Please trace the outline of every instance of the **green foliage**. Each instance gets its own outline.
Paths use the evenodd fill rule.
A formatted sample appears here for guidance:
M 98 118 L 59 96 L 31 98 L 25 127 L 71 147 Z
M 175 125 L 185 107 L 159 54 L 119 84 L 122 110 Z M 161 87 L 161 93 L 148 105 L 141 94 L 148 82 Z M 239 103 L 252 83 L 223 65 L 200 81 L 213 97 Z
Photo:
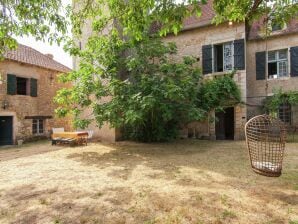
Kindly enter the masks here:
M 88 57 L 81 63 L 85 66 L 81 66 L 79 70 L 64 77 L 64 81 L 74 80 L 76 84 L 72 89 L 64 89 L 59 92 L 55 102 L 65 106 L 56 111 L 61 115 L 65 115 L 70 111 L 76 118 L 76 125 L 83 128 L 89 124 L 90 119 L 80 119 L 80 113 L 87 107 L 92 107 L 98 125 L 102 126 L 106 121 L 113 127 L 122 128 L 126 138 L 148 142 L 169 140 L 176 137 L 180 126 L 194 120 L 202 120 L 206 119 L 210 110 L 223 107 L 228 102 L 235 103 L 240 101 L 240 94 L 238 88 L 230 75 L 225 76 L 203 82 L 201 80 L 200 70 L 195 65 L 196 60 L 191 57 L 184 57 L 182 61 L 173 61 L 176 51 L 176 46 L 172 43 L 165 44 L 157 38 L 148 38 L 130 45 L 127 43 L 119 48 L 119 52 L 131 52 L 125 57 L 114 57 L 114 60 L 108 60 L 102 61 L 108 69 L 95 73 L 96 66 L 88 66 Z
M 233 73 L 222 76 L 216 77 L 210 80 L 206 80 L 201 86 L 198 96 L 198 107 L 202 108 L 204 111 L 208 112 L 212 110 L 221 110 L 225 106 L 235 105 L 236 104 L 241 103 L 241 96 L 240 91 L 237 85 L 233 79 L 234 73 Z
M 274 95 L 267 98 L 266 99 L 264 102 L 264 110 L 269 113 L 272 114 L 276 114 L 276 113 L 278 110 L 280 105 L 285 103 L 289 103 L 291 105 L 298 105 L 298 92 L 296 91 L 283 92 L 280 88 L 279 90 L 275 91 L 274 90 Z
M 77 10 L 72 14 L 73 30 L 74 34 L 79 36 L 87 18 L 92 20 L 92 27 L 94 31 L 101 31 L 106 27 L 116 20 L 118 25 L 120 25 L 123 29 L 123 34 L 133 40 L 141 40 L 151 27 L 153 23 L 160 25 L 159 35 L 165 35 L 171 32 L 176 34 L 181 30 L 183 18 L 193 15 L 201 16 L 201 11 L 199 3 L 206 4 L 207 0 L 184 0 L 180 1 L 172 0 L 99 0 L 95 1 L 83 0 L 75 0 L 74 3 L 80 5 L 81 10 Z
M 173 43 L 164 44 L 158 39 L 153 38 L 149 39 L 135 43 L 134 46 L 129 46 L 130 54 L 126 57 L 118 57 L 115 64 L 113 60 L 109 62 L 115 67 L 107 74 L 103 73 L 104 79 L 95 76 L 92 67 L 90 73 L 87 71 L 86 66 L 82 67 L 76 72 L 71 73 L 66 80 L 71 79 L 75 76 L 80 81 L 71 89 L 65 89 L 60 91 L 56 101 L 61 104 L 68 107 L 76 118 L 80 115 L 78 108 L 84 108 L 87 106 L 91 106 L 96 117 L 97 123 L 101 126 L 107 121 L 114 127 L 124 127 L 125 132 L 129 138 L 145 141 L 161 141 L 171 139 L 176 136 L 180 124 L 194 120 L 202 119 L 203 114 L 196 106 L 196 97 L 198 93 L 198 83 L 200 80 L 200 70 L 192 65 L 197 61 L 190 57 L 186 57 L 180 62 L 175 62 L 169 57 L 176 52 L 176 47 Z M 77 119 L 79 121 L 75 125 L 82 126 L 87 125 L 89 121 Z M 59 109 L 60 115 L 65 115 L 66 109 L 64 108 Z M 96 96 L 96 101 L 91 100 L 92 96 Z M 104 97 L 110 97 L 110 99 L 105 101 Z M 116 74 L 121 70 L 122 74 Z
M 70 113 L 75 119 L 75 125 L 82 128 L 86 127 L 94 118 L 100 128 L 107 121 L 112 127 L 121 128 L 127 138 L 144 141 L 165 141 L 175 138 L 181 125 L 194 120 L 205 120 L 209 112 L 214 106 L 219 107 L 228 100 L 238 98 L 239 95 L 231 97 L 235 92 L 235 84 L 232 79 L 227 77 L 217 80 L 205 82 L 201 82 L 200 70 L 195 66 L 196 60 L 191 57 L 184 57 L 177 61 L 176 48 L 175 43 L 164 43 L 159 39 L 160 35 L 164 35 L 170 32 L 176 33 L 180 30 L 183 18 L 192 14 L 200 12 L 198 2 L 194 0 L 184 1 L 178 4 L 171 0 L 154 1 L 142 0 L 135 1 L 114 0 L 100 1 L 87 1 L 80 5 L 82 10 L 78 10 L 72 14 L 74 36 L 80 39 L 81 31 L 87 19 L 92 21 L 92 32 L 83 50 L 80 50 L 75 42 L 70 42 L 66 48 L 72 54 L 80 57 L 80 65 L 78 70 L 61 77 L 62 81 L 75 83 L 72 88 L 59 91 L 55 101 L 62 106 L 57 109 L 58 115 L 65 116 Z M 152 22 L 160 24 L 161 28 L 158 33 L 152 33 Z M 81 113 L 87 108 L 91 108 L 90 117 L 82 118 Z M 210 87 L 218 95 L 206 100 L 212 93 L 207 91 Z M 192 8 L 185 3 L 192 4 Z
M 246 21 L 251 22 L 256 19 L 259 19 L 261 16 L 268 15 L 269 19 L 273 19 L 281 24 L 287 23 L 291 18 L 297 18 L 298 4 L 296 3 L 294 4 L 292 0 L 268 0 L 270 1 L 262 0 L 214 0 L 214 8 L 216 12 L 216 16 L 214 20 L 216 24 L 218 24 L 227 21 L 242 22 Z
M 15 0 L 4 0 L 0 2 L 0 58 L 2 57 L 5 50 L 8 49 L 14 49 L 18 46 L 15 37 L 16 36 L 31 35 L 38 40 L 47 40 L 50 42 L 55 42 L 60 43 L 67 30 L 66 10 L 62 5 L 61 0 L 49 0 L 45 1 L 37 0 L 23 0 L 19 1 Z

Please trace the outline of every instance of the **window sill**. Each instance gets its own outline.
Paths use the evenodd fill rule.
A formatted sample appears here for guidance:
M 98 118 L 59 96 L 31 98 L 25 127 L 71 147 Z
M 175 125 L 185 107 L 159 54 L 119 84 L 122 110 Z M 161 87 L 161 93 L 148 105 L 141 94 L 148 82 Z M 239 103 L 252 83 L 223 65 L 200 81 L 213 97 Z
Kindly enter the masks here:
M 290 76 L 286 76 L 288 77 L 284 77 L 272 78 L 268 78 L 268 81 L 274 81 L 274 80 L 278 81 L 289 80 L 290 78 Z
M 9 94 L 5 94 L 8 96 L 12 96 L 23 97 L 28 97 L 35 98 L 37 97 L 33 97 L 30 95 L 21 95 L 15 94 L 13 95 Z
M 210 73 L 203 75 L 206 76 L 218 76 L 230 74 L 234 71 L 232 70 L 228 70 L 230 71 L 216 72 Z M 237 72 L 242 72 L 246 70 L 235 70 L 235 74 L 239 73 Z

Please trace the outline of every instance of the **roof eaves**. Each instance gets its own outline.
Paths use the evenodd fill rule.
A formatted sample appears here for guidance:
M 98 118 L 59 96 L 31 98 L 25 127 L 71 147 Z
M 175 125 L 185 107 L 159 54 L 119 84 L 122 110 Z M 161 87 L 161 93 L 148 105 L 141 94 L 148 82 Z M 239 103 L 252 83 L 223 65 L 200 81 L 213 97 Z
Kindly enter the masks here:
M 201 21 L 200 23 L 189 25 L 183 27 L 181 31 L 184 32 L 182 31 L 187 31 L 199 28 L 208 27 L 206 26 L 211 26 L 212 24 L 212 20 L 207 20 L 205 21 Z
M 22 64 L 24 64 L 37 67 L 42 69 L 46 69 L 49 70 L 63 73 L 67 73 L 72 71 L 73 70 L 65 66 L 65 69 L 55 69 L 50 67 L 37 65 L 37 64 L 27 62 L 18 60 L 16 59 L 9 58 L 5 58 L 5 60 L 16 62 Z

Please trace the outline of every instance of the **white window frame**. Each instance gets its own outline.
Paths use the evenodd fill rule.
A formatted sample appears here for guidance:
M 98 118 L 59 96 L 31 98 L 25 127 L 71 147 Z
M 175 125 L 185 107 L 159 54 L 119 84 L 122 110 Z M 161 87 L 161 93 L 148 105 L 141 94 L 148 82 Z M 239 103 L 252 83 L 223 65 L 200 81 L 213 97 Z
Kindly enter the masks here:
M 44 128 L 45 123 L 43 119 L 33 119 L 32 122 L 32 134 L 35 135 L 42 135 L 44 134 L 45 126 Z M 37 129 L 36 128 L 36 133 L 34 133 L 33 126 L 35 121 L 36 121 Z M 42 122 L 42 129 L 40 129 L 40 122 Z
M 229 41 L 225 42 L 212 44 L 212 72 L 215 73 L 220 73 L 229 71 L 233 71 L 234 67 L 234 42 L 232 41 Z M 223 59 L 223 71 L 221 72 L 215 71 L 215 57 L 214 59 L 215 55 L 214 52 L 215 48 L 213 47 L 216 45 L 222 45 L 223 49 L 222 55 Z M 225 59 L 224 50 L 224 45 L 229 45 L 227 44 L 231 44 L 231 50 L 232 50 L 231 54 L 231 58 L 232 68 L 229 70 L 225 69 L 225 62 L 224 57 Z
M 232 41 L 230 42 L 223 43 L 223 69 L 224 73 L 226 71 L 232 71 L 234 67 L 234 45 Z M 225 57 L 224 57 L 225 55 L 224 48 L 225 50 L 224 46 L 226 45 L 231 45 L 231 69 L 225 69 L 226 64 L 225 63 Z
M 289 77 L 289 49 L 287 48 L 283 48 L 285 49 L 281 49 L 275 50 L 267 51 L 267 66 L 266 71 L 267 69 L 267 75 L 268 79 L 276 79 L 285 78 Z M 269 71 L 268 66 L 269 68 L 269 63 L 277 63 L 277 74 L 270 75 L 273 77 L 269 77 Z M 286 75 L 281 76 L 280 74 L 279 65 L 280 67 L 280 62 L 286 62 Z M 286 54 L 287 58 L 285 59 L 279 59 L 279 53 L 280 51 L 284 51 L 288 52 Z M 275 59 L 273 60 L 269 60 L 269 53 L 270 53 L 273 52 L 275 53 Z

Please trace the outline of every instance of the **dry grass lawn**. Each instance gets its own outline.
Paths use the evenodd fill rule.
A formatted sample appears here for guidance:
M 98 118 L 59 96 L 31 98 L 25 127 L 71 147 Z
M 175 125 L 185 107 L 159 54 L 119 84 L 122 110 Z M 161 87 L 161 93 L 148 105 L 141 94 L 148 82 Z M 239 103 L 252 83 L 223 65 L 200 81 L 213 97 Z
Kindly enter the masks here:
M 53 147 L 47 142 L 33 144 L 20 148 L 0 149 L 0 223 L 22 223 L 27 224 L 42 223 L 64 224 L 89 223 L 144 223 L 148 224 L 159 223 L 163 224 L 188 223 L 207 223 L 280 224 L 285 223 L 298 224 L 298 143 L 289 143 L 287 147 L 283 175 L 279 178 L 269 178 L 257 175 L 250 170 L 248 157 L 244 142 L 183 140 L 174 143 L 154 144 L 121 143 L 114 145 L 105 145 L 94 142 L 87 147 Z

